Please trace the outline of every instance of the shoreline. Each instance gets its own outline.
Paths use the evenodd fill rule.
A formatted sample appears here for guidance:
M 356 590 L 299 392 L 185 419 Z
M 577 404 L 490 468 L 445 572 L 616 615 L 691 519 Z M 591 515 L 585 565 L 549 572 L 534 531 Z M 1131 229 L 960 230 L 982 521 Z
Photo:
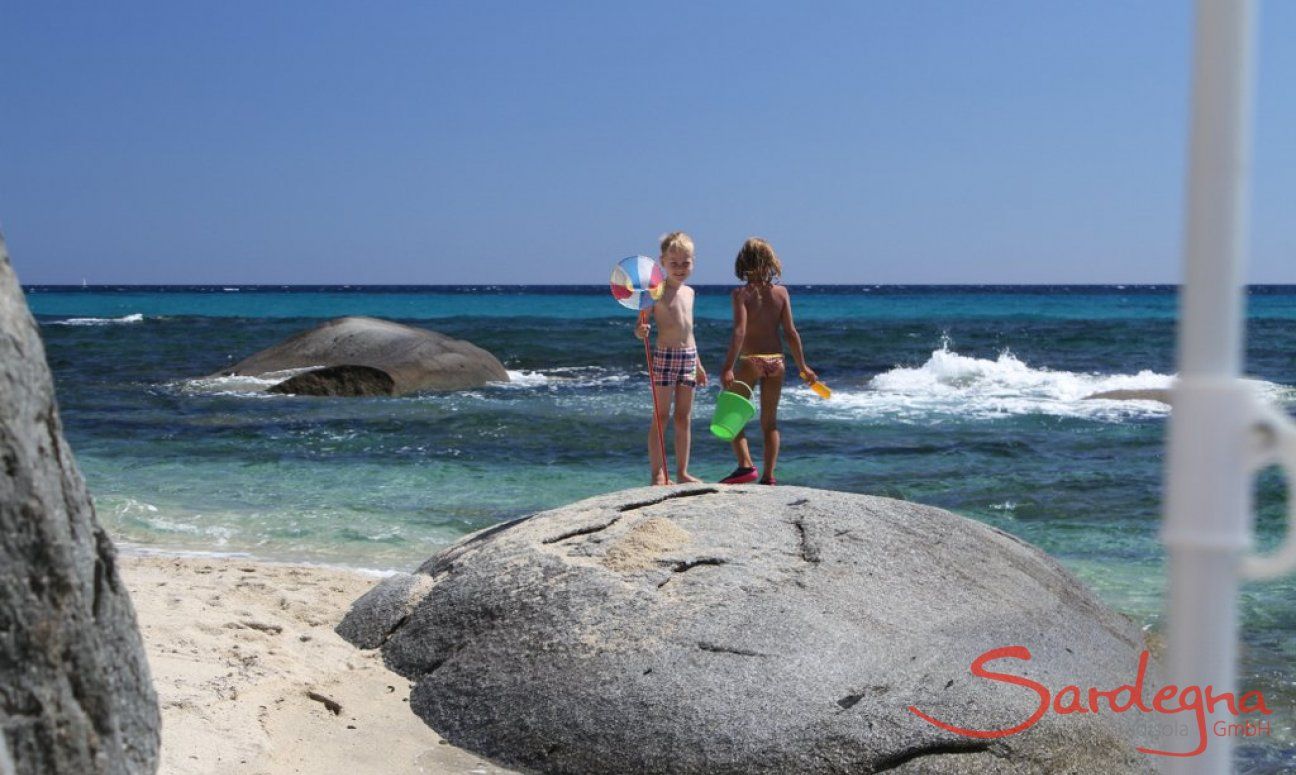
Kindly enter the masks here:
M 162 716 L 162 740 L 159 774 L 171 774 L 361 772 L 493 775 L 510 772 L 445 742 L 408 709 L 409 682 L 384 667 L 378 652 L 359 651 L 332 632 L 352 602 L 381 577 L 372 571 L 237 558 L 138 553 L 127 549 L 117 554 L 121 575 L 129 591 L 145 645 Z

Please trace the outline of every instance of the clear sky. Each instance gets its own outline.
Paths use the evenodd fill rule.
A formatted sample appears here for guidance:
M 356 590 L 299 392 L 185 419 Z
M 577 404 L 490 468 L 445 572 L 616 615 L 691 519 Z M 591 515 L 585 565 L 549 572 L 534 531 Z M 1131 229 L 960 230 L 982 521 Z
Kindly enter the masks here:
M 1177 282 L 1179 277 L 1192 15 L 1188 1 L 794 2 L 179 2 L 80 3 L 0 1 L 0 218 L 16 268 L 24 283 L 472 283 L 601 283 L 622 255 L 653 253 L 660 233 L 682 227 L 698 241 L 698 283 L 728 283 L 736 250 L 748 235 L 766 236 L 783 256 L 788 283 Z M 1249 280 L 1296 283 L 1296 2 L 1272 0 L 1261 9 Z

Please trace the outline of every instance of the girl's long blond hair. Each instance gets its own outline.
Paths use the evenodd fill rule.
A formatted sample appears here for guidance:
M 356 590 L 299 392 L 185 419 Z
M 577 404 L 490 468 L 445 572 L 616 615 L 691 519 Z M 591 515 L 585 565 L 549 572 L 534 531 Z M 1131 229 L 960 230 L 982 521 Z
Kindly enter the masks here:
M 762 238 L 752 237 L 746 241 L 735 259 L 735 274 L 738 279 L 750 283 L 762 285 L 769 285 L 780 279 L 782 269 L 780 260 L 771 245 Z

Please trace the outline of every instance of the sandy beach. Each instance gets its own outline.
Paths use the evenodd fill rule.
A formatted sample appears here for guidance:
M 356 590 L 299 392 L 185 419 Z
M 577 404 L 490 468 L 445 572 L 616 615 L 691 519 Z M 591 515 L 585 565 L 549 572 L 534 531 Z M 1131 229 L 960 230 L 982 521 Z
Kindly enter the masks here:
M 375 576 L 343 569 L 210 558 L 121 555 L 121 565 L 143 633 L 163 720 L 161 774 L 243 773 L 500 773 L 507 772 L 446 743 L 409 711 L 407 681 L 384 668 L 378 653 L 355 650 L 332 631 L 351 602 L 375 583 Z

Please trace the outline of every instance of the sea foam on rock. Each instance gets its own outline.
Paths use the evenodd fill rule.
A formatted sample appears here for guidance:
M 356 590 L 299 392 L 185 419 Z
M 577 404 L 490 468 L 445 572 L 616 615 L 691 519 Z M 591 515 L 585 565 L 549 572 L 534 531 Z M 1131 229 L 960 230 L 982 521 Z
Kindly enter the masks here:
M 989 649 L 1023 644 L 1033 659 L 991 665 L 1056 690 L 1070 683 L 1112 689 L 1132 681 L 1144 643 L 1136 625 L 1111 611 L 1043 552 L 1001 531 L 936 508 L 883 498 L 801 488 L 687 486 L 629 490 L 582 501 L 473 534 L 429 560 L 411 576 L 391 578 L 355 604 L 340 632 L 367 647 L 380 645 L 388 667 L 414 682 L 411 709 L 447 740 L 507 766 L 557 773 L 1066 772 L 1143 772 L 1148 756 L 1135 752 L 1135 720 L 1128 714 L 1046 715 L 1028 731 L 994 740 L 958 736 L 916 717 L 911 706 L 949 724 L 980 730 L 1012 728 L 1032 715 L 1040 699 L 1031 689 L 971 676 L 969 664 Z
M 345 317 L 331 320 L 244 359 L 213 376 L 260 376 L 268 373 L 305 368 L 315 368 L 272 387 L 269 391 L 307 395 L 401 395 L 422 390 L 455 390 L 479 387 L 493 381 L 508 382 L 509 374 L 495 356 L 472 343 L 432 331 L 370 317 Z

